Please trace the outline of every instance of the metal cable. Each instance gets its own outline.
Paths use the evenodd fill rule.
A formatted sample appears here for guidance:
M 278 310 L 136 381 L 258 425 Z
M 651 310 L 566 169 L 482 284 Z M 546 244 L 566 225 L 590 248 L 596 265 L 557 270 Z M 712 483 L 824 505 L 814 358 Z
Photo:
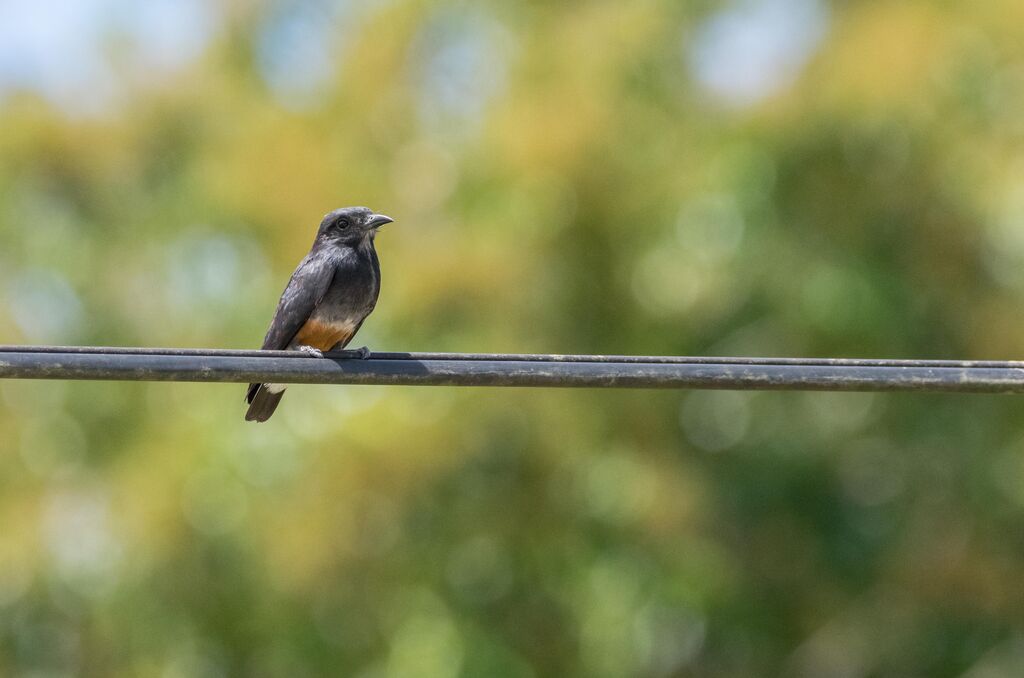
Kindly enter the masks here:
M 215 349 L 51 346 L 0 346 L 0 378 L 221 382 L 331 383 L 348 384 L 661 388 L 690 388 L 771 390 L 894 391 L 1001 393 L 1024 393 L 1024 361 L 998 361 L 721 357 L 414 353 L 373 353 L 365 360 L 352 350 L 326 354 L 328 359 L 315 359 L 298 352 Z

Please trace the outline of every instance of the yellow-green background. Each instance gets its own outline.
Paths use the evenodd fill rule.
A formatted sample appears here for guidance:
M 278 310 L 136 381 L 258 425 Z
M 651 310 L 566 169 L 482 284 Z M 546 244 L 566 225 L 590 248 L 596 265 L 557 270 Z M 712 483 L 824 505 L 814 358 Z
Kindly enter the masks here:
M 396 218 L 376 239 L 384 273 L 380 303 L 355 342 L 380 350 L 830 356 L 1014 359 L 1024 355 L 1024 5 L 1019 0 L 787 2 L 626 1 L 251 3 L 206 3 L 183 35 L 205 36 L 189 52 L 172 41 L 170 65 L 146 61 L 147 47 L 118 23 L 133 3 L 108 2 L 96 38 L 100 75 L 76 75 L 76 53 L 57 31 L 46 50 L 71 83 L 49 91 L 28 77 L 0 93 L 0 342 L 251 348 L 259 344 L 280 290 L 328 209 L 362 203 Z M 1024 400 L 985 396 L 295 386 L 267 425 L 245 424 L 242 385 L 0 382 L 0 676 L 275 676 L 1016 676 L 1024 656 Z M 779 44 L 752 57 L 735 30 L 773 31 Z M 39 3 L 53 21 L 76 3 Z

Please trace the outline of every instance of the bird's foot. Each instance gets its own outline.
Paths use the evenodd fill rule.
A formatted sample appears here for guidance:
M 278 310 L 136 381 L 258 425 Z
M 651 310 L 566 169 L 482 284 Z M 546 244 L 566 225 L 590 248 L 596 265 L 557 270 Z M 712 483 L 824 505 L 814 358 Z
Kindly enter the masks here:
M 299 345 L 298 350 L 305 353 L 311 357 L 320 358 L 325 357 L 322 351 L 314 347 L 305 345 Z
M 367 346 L 363 346 L 357 349 L 354 349 L 354 352 L 358 354 L 358 358 L 362 360 L 368 360 L 371 356 L 371 352 Z

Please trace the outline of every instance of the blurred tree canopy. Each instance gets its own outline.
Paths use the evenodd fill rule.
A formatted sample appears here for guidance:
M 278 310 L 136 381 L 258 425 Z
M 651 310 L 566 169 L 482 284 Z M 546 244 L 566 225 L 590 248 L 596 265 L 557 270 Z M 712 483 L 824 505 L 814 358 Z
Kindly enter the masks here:
M 1021 358 L 1024 323 L 1024 4 L 1011 0 L 976 2 L 787 0 L 579 2 L 152 2 L 136 28 L 130 3 L 86 1 L 35 11 L 0 5 L 0 24 L 51 27 L 46 52 L 71 83 L 12 79 L 21 54 L 0 53 L 0 342 L 257 347 L 283 285 L 329 208 L 363 203 L 397 218 L 377 239 L 384 274 L 381 302 L 356 340 L 378 350 L 995 358 Z M 294 387 L 270 424 L 246 425 L 240 385 L 0 382 L 0 674 L 184 676 L 1015 676 L 1024 657 L 1024 405 L 1014 397 L 774 393 Z M 51 23 L 100 6 L 93 57 L 81 59 Z

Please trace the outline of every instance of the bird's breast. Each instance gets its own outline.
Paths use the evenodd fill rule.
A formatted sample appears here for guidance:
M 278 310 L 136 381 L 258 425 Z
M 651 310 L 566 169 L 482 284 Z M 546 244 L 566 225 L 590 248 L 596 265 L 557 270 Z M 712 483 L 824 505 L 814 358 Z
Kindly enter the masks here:
M 355 252 L 350 256 L 341 260 L 336 268 L 331 285 L 307 321 L 297 334 L 293 343 L 311 346 L 324 351 L 340 344 L 342 347 L 350 341 L 362 322 L 375 306 L 380 287 L 379 274 L 372 253 Z

